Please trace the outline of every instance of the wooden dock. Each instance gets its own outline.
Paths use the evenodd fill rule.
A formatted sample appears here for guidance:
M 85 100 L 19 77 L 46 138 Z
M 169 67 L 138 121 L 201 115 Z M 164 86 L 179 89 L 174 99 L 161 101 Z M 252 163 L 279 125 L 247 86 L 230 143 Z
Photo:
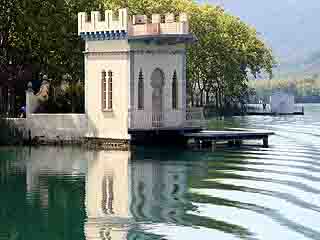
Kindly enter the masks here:
M 261 112 L 257 111 L 257 112 L 252 111 L 248 111 L 247 113 L 246 111 L 246 115 L 250 115 L 265 116 L 279 116 L 296 115 L 304 115 L 304 112 L 303 111 L 299 112 L 287 113 L 281 113 L 269 112 L 265 111 L 267 112 Z
M 215 147 L 218 142 L 226 142 L 227 140 L 229 146 L 236 145 L 241 145 L 243 140 L 263 140 L 263 147 L 268 147 L 268 137 L 274 134 L 274 132 L 270 131 L 250 129 L 228 129 L 223 131 L 215 131 L 205 130 L 193 133 L 183 133 L 183 136 L 188 140 L 194 140 L 195 143 L 201 145 L 208 147 Z

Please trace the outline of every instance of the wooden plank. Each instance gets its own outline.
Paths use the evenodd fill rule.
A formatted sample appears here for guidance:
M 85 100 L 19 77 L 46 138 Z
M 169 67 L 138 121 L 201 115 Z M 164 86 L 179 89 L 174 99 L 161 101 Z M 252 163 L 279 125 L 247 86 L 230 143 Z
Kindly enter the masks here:
M 222 140 L 238 141 L 240 142 L 243 140 L 264 139 L 267 139 L 269 135 L 273 135 L 275 133 L 273 132 L 264 130 L 258 131 L 260 130 L 237 129 L 239 130 L 219 131 L 208 131 L 208 130 L 195 133 L 184 133 L 183 136 L 187 138 L 201 139 Z
M 269 132 L 249 132 L 237 131 L 239 132 L 233 131 L 206 131 L 208 132 L 189 133 L 184 133 L 183 136 L 187 137 L 206 138 L 235 138 L 240 137 L 238 138 L 245 137 L 258 137 L 263 138 L 261 137 L 268 136 L 273 134 L 275 133 Z

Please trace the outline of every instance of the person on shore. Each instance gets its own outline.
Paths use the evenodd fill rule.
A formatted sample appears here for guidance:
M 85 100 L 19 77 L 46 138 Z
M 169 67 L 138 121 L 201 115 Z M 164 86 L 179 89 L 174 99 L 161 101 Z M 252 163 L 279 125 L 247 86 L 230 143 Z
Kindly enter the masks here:
M 20 114 L 19 117 L 21 118 L 25 118 L 26 116 L 26 108 L 27 107 L 23 106 L 20 108 L 20 112 L 19 110 Z

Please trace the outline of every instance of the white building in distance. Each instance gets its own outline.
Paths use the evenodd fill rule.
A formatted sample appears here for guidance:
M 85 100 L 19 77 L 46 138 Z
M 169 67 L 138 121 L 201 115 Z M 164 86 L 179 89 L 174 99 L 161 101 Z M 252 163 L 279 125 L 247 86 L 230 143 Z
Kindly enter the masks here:
M 270 98 L 270 103 L 271 111 L 272 113 L 281 114 L 293 114 L 295 111 L 295 100 L 294 95 L 283 91 L 278 90 L 278 91 L 273 92 Z

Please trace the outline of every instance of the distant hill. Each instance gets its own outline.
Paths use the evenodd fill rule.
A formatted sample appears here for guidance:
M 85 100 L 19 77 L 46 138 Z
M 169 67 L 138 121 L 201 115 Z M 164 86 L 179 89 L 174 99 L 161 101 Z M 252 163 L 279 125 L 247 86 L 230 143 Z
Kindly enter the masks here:
M 290 62 L 285 63 L 280 65 L 279 67 L 280 68 L 275 70 L 275 78 L 303 78 L 317 74 L 320 74 L 320 50 L 318 50 L 313 53 L 302 58 L 301 59 Z
M 210 1 L 199 0 L 198 2 L 203 3 L 208 2 L 213 4 L 217 4 L 223 7 L 226 11 L 238 16 L 247 23 L 253 25 L 273 50 L 280 64 L 279 68 L 275 73 L 279 75 L 299 75 L 316 73 L 320 72 L 320 33 L 319 29 L 320 17 L 320 0 L 309 0 L 305 1 L 297 0 L 270 0 L 266 1 L 244 0 L 208 0 Z

